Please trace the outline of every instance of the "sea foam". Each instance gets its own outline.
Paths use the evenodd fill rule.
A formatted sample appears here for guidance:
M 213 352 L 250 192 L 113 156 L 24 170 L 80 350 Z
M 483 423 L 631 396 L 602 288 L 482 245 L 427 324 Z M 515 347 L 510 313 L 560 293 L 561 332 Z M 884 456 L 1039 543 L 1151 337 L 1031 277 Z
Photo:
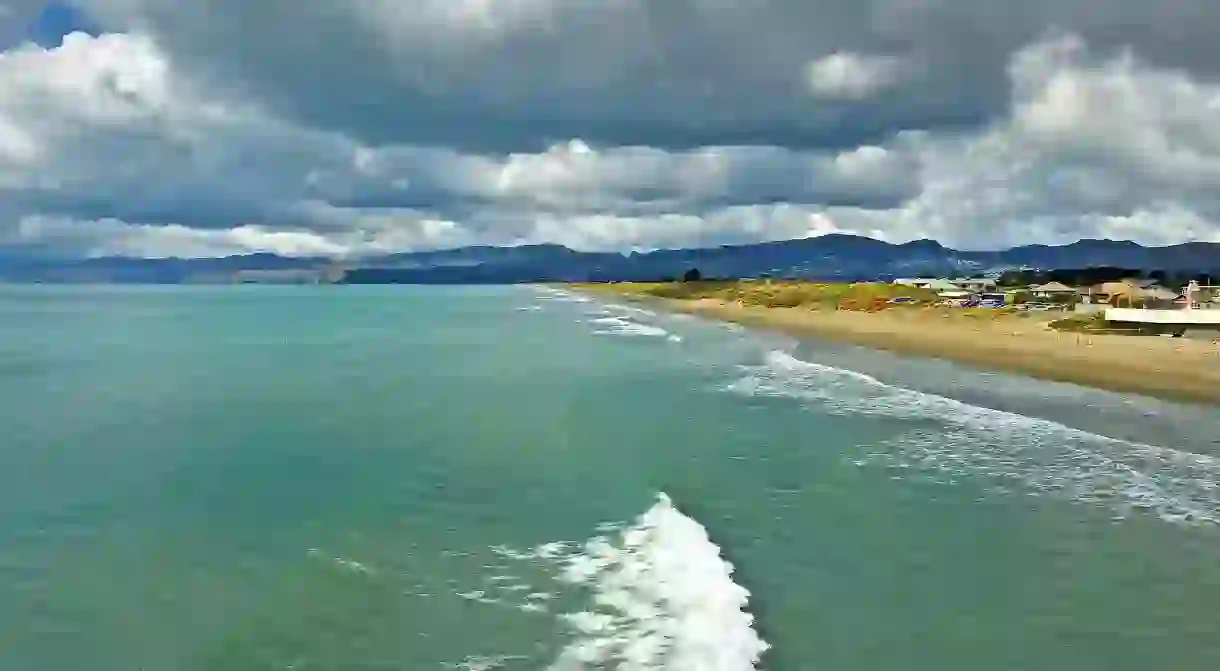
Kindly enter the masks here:
M 596 335 L 608 335 L 630 337 L 644 337 L 665 338 L 672 341 L 680 341 L 679 337 L 675 336 L 665 329 L 658 326 L 637 322 L 625 317 L 610 316 L 593 319 L 589 322 L 599 328 L 592 332 Z
M 768 646 L 755 631 L 753 618 L 747 609 L 749 592 L 733 581 L 733 566 L 723 559 L 702 525 L 678 510 L 667 496 L 661 493 L 656 503 L 630 526 L 610 537 L 600 536 L 585 543 L 583 547 L 557 557 L 562 568 L 561 580 L 586 590 L 591 595 L 591 608 L 562 616 L 574 637 L 550 667 L 550 671 L 582 671 L 588 669 L 614 669 L 622 671 L 746 671 L 755 669 Z
M 851 457 L 857 464 L 896 467 L 904 472 L 938 472 L 955 477 L 966 474 L 986 477 L 1028 493 L 1053 495 L 1109 507 L 1119 518 L 1136 509 L 1151 510 L 1167 521 L 1190 524 L 1220 524 L 1220 458 L 1120 440 L 1076 429 L 1056 422 L 977 406 L 942 396 L 890 385 L 862 373 L 797 359 L 785 351 L 770 351 L 761 365 L 743 366 L 745 374 L 726 388 L 731 392 L 754 396 L 782 396 L 815 402 L 822 410 L 836 414 L 865 415 L 916 420 L 917 426 L 882 444 L 862 447 L 862 453 Z

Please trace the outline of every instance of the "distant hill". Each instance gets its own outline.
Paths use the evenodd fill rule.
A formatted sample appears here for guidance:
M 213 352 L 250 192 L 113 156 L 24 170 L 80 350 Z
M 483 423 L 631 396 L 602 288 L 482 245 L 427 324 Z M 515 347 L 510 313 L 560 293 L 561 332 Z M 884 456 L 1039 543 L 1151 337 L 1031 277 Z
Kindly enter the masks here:
M 630 281 L 680 277 L 693 266 L 705 277 L 770 277 L 837 280 L 886 279 L 902 276 L 993 274 L 1017 268 L 1044 269 L 1108 266 L 1174 272 L 1199 272 L 1220 270 L 1220 243 L 1192 243 L 1163 247 L 1146 247 L 1127 241 L 1083 240 L 1064 246 L 1031 245 L 996 251 L 958 251 L 928 239 L 896 245 L 861 236 L 834 234 L 813 238 L 710 248 L 678 249 L 626 254 L 578 252 L 559 245 L 531 245 L 508 247 L 475 246 L 448 250 L 391 254 L 337 263 L 322 257 L 305 258 L 258 254 L 205 259 L 152 259 L 113 257 L 78 260 L 32 258 L 0 253 L 0 280 L 12 282 L 109 282 L 164 283 L 258 281 L 341 281 L 347 283 L 406 283 L 429 284 L 512 283 L 547 281 Z

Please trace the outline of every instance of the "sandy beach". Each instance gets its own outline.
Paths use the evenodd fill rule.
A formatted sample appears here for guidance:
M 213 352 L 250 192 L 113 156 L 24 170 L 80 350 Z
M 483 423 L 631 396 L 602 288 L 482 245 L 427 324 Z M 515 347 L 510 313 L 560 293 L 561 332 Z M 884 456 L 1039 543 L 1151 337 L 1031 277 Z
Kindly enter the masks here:
M 660 299 L 656 302 L 670 309 L 743 324 L 899 352 L 946 359 L 982 368 L 1006 371 L 1116 391 L 1131 392 L 1168 399 L 1220 405 L 1220 348 L 1210 341 L 1159 337 L 1078 334 L 1049 329 L 1048 319 L 1031 316 L 991 320 L 972 319 L 935 310 L 887 310 L 875 313 L 840 310 L 819 310 L 747 306 L 707 298 L 694 300 Z

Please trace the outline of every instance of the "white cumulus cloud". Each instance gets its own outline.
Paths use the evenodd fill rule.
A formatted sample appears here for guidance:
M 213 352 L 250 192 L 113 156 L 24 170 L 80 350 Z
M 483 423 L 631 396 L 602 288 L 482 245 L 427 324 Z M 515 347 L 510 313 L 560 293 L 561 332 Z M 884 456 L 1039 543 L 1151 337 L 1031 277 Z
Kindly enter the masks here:
M 978 124 L 894 126 L 881 135 L 818 144 L 732 141 L 666 145 L 643 133 L 638 142 L 613 142 L 586 116 L 588 134 L 561 134 L 536 148 L 463 147 L 445 143 L 446 136 L 380 140 L 284 112 L 281 101 L 212 70 L 182 62 L 191 55 L 168 41 L 195 34 L 156 26 L 184 12 L 208 26 L 209 17 L 137 0 L 108 0 L 110 9 L 143 15 L 150 30 L 69 36 L 55 49 L 23 44 L 0 52 L 0 245 L 76 254 L 211 255 L 265 251 L 296 255 L 344 255 L 477 244 L 557 242 L 581 249 L 613 250 L 736 243 L 849 231 L 898 242 L 925 237 L 972 248 L 1114 236 L 1158 244 L 1218 238 L 1220 208 L 1220 78 L 1207 72 L 1157 63 L 1131 46 L 1104 47 L 1063 31 L 1025 43 L 1008 54 L 995 82 L 1005 93 L 1006 105 Z M 558 35 L 581 9 L 571 3 L 520 0 L 516 3 L 435 3 L 418 9 L 449 31 L 475 31 L 478 41 L 430 51 L 428 57 L 460 69 L 466 58 L 516 35 L 532 35 L 549 21 Z M 852 102 L 853 115 L 869 115 L 873 97 L 888 101 L 932 70 L 900 67 L 863 49 L 833 51 L 825 95 Z M 601 9 L 607 16 L 643 11 L 643 6 L 624 0 Z M 386 30 L 416 30 L 424 19 L 406 12 Z M 492 88 L 487 103 L 502 112 L 517 104 Z M 806 91 L 798 97 L 815 116 L 824 101 Z M 735 109 L 706 106 L 708 124 Z M 320 70 L 312 87 L 324 91 L 333 81 Z M 675 44 L 663 41 L 638 45 L 642 52 Z M 747 84 L 734 95 L 747 101 L 754 92 Z M 310 12 L 341 11 L 322 2 Z M 494 125 L 502 118 L 490 113 L 482 123 Z M 645 88 L 662 81 L 640 76 Z M 402 12 L 385 3 L 378 12 Z M 364 104 L 377 107 L 373 90 Z
M 813 94 L 820 98 L 856 101 L 867 99 L 898 83 L 902 75 L 900 63 L 896 58 L 845 52 L 836 52 L 810 62 L 807 69 L 808 86 Z

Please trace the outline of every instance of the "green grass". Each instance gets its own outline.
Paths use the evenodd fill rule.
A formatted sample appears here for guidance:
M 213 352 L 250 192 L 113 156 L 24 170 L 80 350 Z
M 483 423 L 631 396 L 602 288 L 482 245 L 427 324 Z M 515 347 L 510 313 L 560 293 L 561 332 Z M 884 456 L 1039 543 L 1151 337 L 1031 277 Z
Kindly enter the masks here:
M 680 300 L 714 299 L 751 306 L 821 309 L 869 310 L 893 307 L 914 307 L 930 305 L 938 300 L 935 292 L 885 283 L 821 283 L 794 281 L 743 280 L 658 283 L 626 283 L 587 285 L 576 285 L 578 289 Z M 911 299 L 911 303 L 901 305 L 887 303 L 891 298 L 904 297 Z
M 1155 326 L 1140 327 L 1136 326 L 1116 327 L 1107 322 L 1102 314 L 1093 315 L 1074 315 L 1051 322 L 1049 326 L 1056 330 L 1067 332 L 1095 334 L 1118 335 L 1149 336 L 1160 335 L 1163 331 Z

